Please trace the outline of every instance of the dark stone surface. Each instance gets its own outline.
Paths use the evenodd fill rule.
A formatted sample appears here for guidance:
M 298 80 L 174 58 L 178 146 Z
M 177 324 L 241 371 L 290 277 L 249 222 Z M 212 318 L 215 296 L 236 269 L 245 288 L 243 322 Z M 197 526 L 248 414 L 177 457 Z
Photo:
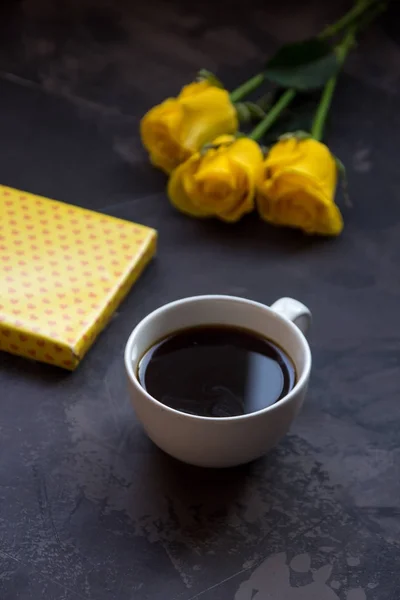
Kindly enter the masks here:
M 278 42 L 312 33 L 342 10 L 344 3 L 299 2 L 284 0 L 275 6 L 258 0 L 228 3 L 221 0 L 204 7 L 179 0 L 146 2 L 91 0 L 28 0 L 3 3 L 0 10 L 0 182 L 156 227 L 160 235 L 159 254 L 75 373 L 71 374 L 4 354 L 0 356 L 0 599 L 189 600 L 397 600 L 400 595 L 400 477 L 399 346 L 400 172 L 398 168 L 400 52 L 393 10 L 374 26 L 350 59 L 335 99 L 328 141 L 347 166 L 353 209 L 344 209 L 346 228 L 340 240 L 316 241 L 291 232 L 273 230 L 250 216 L 234 227 L 185 219 L 171 209 L 164 193 L 164 176 L 150 168 L 137 136 L 138 121 L 144 110 L 184 84 L 201 65 L 214 69 L 230 84 L 245 77 Z M 138 320 L 154 308 L 177 297 L 208 292 L 242 295 L 268 303 L 283 295 L 295 296 L 310 306 L 316 319 L 312 334 L 314 369 L 308 400 L 289 436 L 268 457 L 248 467 L 224 472 L 199 471 L 174 462 L 154 448 L 142 432 L 129 405 L 121 356 L 128 334 Z

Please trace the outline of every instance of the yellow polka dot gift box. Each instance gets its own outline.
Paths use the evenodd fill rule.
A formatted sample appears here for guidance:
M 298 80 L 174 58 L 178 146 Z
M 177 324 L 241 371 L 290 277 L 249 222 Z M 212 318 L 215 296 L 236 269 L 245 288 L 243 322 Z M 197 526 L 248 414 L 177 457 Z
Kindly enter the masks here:
M 0 350 L 23 356 L 73 370 L 78 364 L 155 252 L 157 235 L 153 229 L 60 202 L 37 196 L 0 185 Z

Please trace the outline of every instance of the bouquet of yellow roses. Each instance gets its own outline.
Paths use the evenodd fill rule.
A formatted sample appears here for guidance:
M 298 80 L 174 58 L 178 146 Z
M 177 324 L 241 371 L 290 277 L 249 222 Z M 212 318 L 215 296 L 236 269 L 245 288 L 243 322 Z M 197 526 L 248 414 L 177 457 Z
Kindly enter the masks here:
M 185 86 L 176 98 L 169 98 L 149 111 L 141 120 L 141 138 L 153 164 L 169 174 L 168 195 L 173 206 L 187 215 L 199 218 L 215 217 L 227 222 L 236 222 L 244 215 L 256 209 L 262 219 L 274 225 L 298 228 L 309 234 L 338 236 L 343 228 L 343 219 L 335 200 L 338 174 L 343 173 L 343 166 L 322 141 L 324 129 L 340 69 L 360 30 L 387 6 L 383 0 L 357 0 L 351 10 L 315 38 L 283 46 L 268 62 L 263 70 L 230 93 L 213 74 L 201 70 L 198 80 Z M 268 132 L 279 125 L 279 120 L 298 97 L 319 89 L 323 89 L 309 131 L 281 130 L 275 134 L 272 146 L 267 148 L 262 142 Z M 277 101 L 266 110 L 263 97 L 257 103 L 244 100 L 266 82 L 272 83 L 278 95 Z M 238 130 L 242 121 L 260 121 L 247 135 Z

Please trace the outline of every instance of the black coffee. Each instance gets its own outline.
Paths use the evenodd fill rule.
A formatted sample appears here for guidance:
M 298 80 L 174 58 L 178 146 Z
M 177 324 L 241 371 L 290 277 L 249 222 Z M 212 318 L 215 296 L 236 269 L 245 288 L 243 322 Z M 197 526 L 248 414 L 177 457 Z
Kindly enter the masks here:
M 235 416 L 254 412 L 273 404 L 285 396 L 294 387 L 296 375 L 293 363 L 281 348 L 271 341 L 250 331 L 233 327 L 216 325 L 196 327 L 177 331 L 154 345 L 143 355 L 138 368 L 138 378 L 143 388 L 151 395 L 162 403 L 179 411 L 191 414 L 209 417 L 224 417 Z

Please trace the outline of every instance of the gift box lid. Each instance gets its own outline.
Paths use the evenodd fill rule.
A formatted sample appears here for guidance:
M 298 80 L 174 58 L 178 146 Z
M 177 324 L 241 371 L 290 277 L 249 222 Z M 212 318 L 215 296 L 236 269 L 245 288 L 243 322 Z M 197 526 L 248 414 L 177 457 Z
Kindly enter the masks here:
M 0 350 L 17 354 L 70 369 L 75 368 L 156 251 L 156 230 L 130 222 L 0 185 Z

